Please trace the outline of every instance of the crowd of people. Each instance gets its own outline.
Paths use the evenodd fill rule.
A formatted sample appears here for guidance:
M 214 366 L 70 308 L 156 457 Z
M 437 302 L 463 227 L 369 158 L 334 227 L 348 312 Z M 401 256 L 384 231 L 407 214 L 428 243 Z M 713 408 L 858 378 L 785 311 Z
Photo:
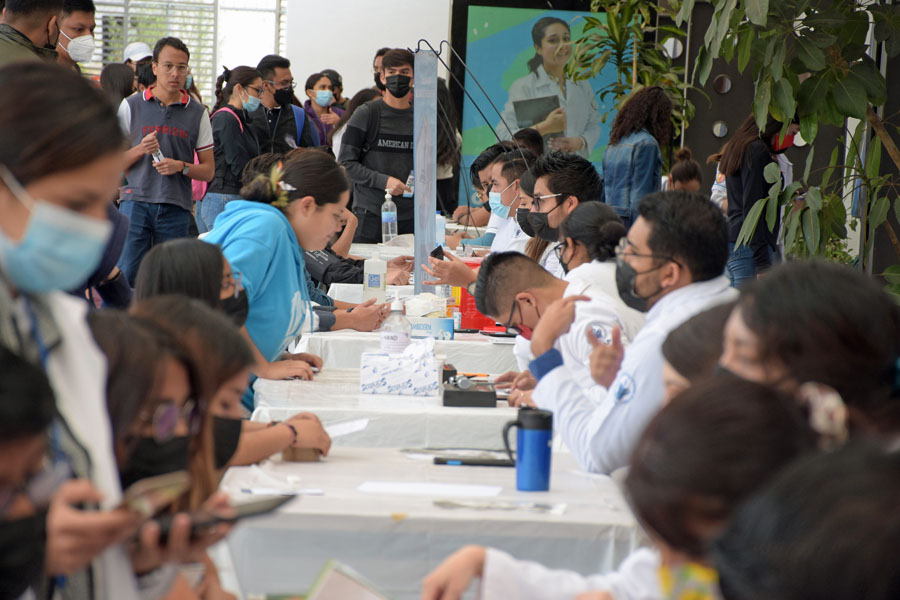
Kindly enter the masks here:
M 80 75 L 78 64 L 91 58 L 96 8 L 91 0 L 6 0 L 0 27 L 0 599 L 229 599 L 207 550 L 230 532 L 229 524 L 193 529 L 189 512 L 204 511 L 227 519 L 234 511 L 218 484 L 229 466 L 254 464 L 291 447 L 329 454 L 332 442 L 316 415 L 304 412 L 270 423 L 251 422 L 254 379 L 311 379 L 325 366 L 319 356 L 288 351 L 292 341 L 319 330 L 377 330 L 389 312 L 386 304 L 340 302 L 322 290 L 333 282 L 361 283 L 364 261 L 350 253 L 351 242 L 381 242 L 381 206 L 386 194 L 398 205 L 398 233 L 414 233 L 413 150 L 414 55 L 406 49 L 379 48 L 372 63 L 375 87 L 346 98 L 338 71 L 318 68 L 297 96 L 290 60 L 274 55 L 221 71 L 211 107 L 204 104 L 190 70 L 191 49 L 174 36 L 128 46 L 121 63 L 105 66 L 98 82 Z M 425 265 L 430 284 L 467 288 L 481 313 L 514 332 L 517 369 L 495 379 L 510 390 L 509 404 L 552 410 L 555 430 L 583 470 L 615 478 L 650 541 L 610 573 L 586 575 L 520 560 L 499 549 L 468 545 L 444 560 L 423 582 L 423 600 L 456 600 L 476 584 L 482 598 L 884 600 L 900 597 L 900 571 L 891 551 L 900 541 L 900 310 L 872 278 L 846 265 L 784 260 L 764 218 L 747 245 L 735 244 L 753 202 L 769 193 L 764 169 L 774 162 L 791 178 L 784 155 L 797 125 L 770 120 L 762 132 L 751 116 L 715 157 L 721 177 L 705 195 L 699 163 L 682 147 L 664 174 L 673 105 L 660 87 L 636 90 L 616 115 L 600 173 L 583 152 L 596 142 L 594 128 L 545 144 L 546 131 L 524 128 L 485 149 L 470 164 L 468 176 L 479 202 L 456 200 L 461 164 L 456 112 L 445 83 L 439 82 L 438 205 L 448 218 L 478 229 L 446 236 L 445 247 L 485 257 L 475 270 L 449 251 Z M 569 26 L 550 19 L 538 28 L 529 85 L 554 86 Z M 171 498 L 151 506 L 133 499 L 142 482 L 169 475 Z M 413 258 L 404 256 L 388 262 L 388 283 L 407 284 Z

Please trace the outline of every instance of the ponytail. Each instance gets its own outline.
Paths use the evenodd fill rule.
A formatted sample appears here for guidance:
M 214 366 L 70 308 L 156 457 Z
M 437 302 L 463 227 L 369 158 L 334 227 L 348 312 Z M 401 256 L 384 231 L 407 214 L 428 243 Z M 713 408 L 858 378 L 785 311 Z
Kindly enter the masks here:
M 683 146 L 674 154 L 675 162 L 670 170 L 670 174 L 673 183 L 683 183 L 696 180 L 702 184 L 702 174 L 700 164 L 692 158 L 692 154 L 689 148 Z

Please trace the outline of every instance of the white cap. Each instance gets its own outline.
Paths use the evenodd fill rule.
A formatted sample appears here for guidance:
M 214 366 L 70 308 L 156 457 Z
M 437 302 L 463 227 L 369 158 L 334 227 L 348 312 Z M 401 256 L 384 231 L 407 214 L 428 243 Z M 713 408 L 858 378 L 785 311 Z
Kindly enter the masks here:
M 141 42 L 134 42 L 125 47 L 123 62 L 127 62 L 129 60 L 136 62 L 142 59 L 152 56 L 152 51 L 148 44 Z

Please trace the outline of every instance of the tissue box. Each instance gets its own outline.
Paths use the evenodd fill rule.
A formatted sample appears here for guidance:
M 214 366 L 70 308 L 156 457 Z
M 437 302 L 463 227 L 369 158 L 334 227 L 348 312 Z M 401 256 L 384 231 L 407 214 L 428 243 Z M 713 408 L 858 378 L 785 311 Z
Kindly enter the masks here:
M 412 326 L 411 337 L 415 339 L 427 338 L 428 337 L 438 340 L 452 340 L 454 337 L 454 323 L 452 318 L 440 317 L 407 317 Z
M 394 354 L 367 352 L 362 354 L 360 372 L 360 391 L 364 394 L 418 396 L 439 396 L 441 387 L 441 365 L 434 353 L 434 341 L 431 337 L 411 343 L 402 354 Z

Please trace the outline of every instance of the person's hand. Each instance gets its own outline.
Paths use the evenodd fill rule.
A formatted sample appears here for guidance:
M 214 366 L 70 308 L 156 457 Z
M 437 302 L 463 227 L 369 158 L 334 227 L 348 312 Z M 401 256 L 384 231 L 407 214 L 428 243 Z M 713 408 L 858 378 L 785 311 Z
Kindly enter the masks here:
M 522 406 L 536 407 L 535 403 L 532 399 L 532 390 L 513 390 L 507 398 L 508 405 L 511 407 L 524 407 Z
M 154 131 L 143 137 L 139 145 L 141 151 L 145 154 L 150 155 L 159 149 L 160 147 L 157 137 L 156 131 Z
M 387 285 L 408 285 L 410 273 L 404 269 L 392 268 L 388 268 L 386 281 Z
M 302 361 L 308 364 L 313 368 L 322 370 L 323 362 L 322 358 L 316 355 L 308 353 L 285 353 L 283 356 L 284 359 Z
M 527 391 L 535 387 L 537 382 L 533 375 L 527 370 L 522 372 L 510 371 L 498 376 L 494 381 L 494 385 L 496 389 L 506 389 Z
M 236 596 L 224 590 L 219 577 L 217 568 L 207 554 L 202 561 L 205 566 L 204 574 L 203 578 L 196 588 L 196 594 L 203 600 L 238 600 Z
M 412 272 L 414 265 L 414 256 L 404 255 L 392 259 L 387 262 L 387 266 L 397 268 L 404 270 L 408 272 Z
M 386 189 L 394 196 L 398 196 L 403 194 L 404 192 L 411 193 L 412 191 L 404 182 L 394 177 L 389 177 L 387 182 Z
M 624 356 L 624 348 L 621 342 L 621 331 L 618 326 L 614 326 L 611 333 L 611 344 L 605 344 L 598 339 L 590 328 L 586 328 L 586 335 L 592 347 L 590 362 L 591 375 L 595 382 L 604 387 L 608 388 L 614 381 Z
M 591 591 L 582 593 L 576 596 L 576 600 L 615 600 L 614 596 L 610 593 L 605 591 Z
M 256 375 L 260 378 L 278 380 L 293 379 L 310 380 L 314 377 L 311 365 L 303 360 L 294 360 L 288 359 L 267 363 L 257 368 Z
M 548 114 L 546 118 L 542 122 L 538 124 L 539 131 L 544 135 L 555 133 L 561 133 L 565 131 L 566 125 L 566 117 L 565 110 L 561 108 L 557 108 Z
M 137 574 L 147 573 L 169 562 L 182 563 L 201 562 L 207 548 L 222 540 L 230 531 L 234 524 L 221 523 L 209 528 L 198 530 L 193 537 L 191 533 L 191 517 L 186 513 L 178 513 L 173 517 L 166 544 L 160 543 L 160 527 L 156 521 L 151 520 L 142 527 L 137 538 L 133 542 L 130 549 L 131 562 L 134 570 Z M 227 495 L 219 491 L 209 498 L 201 507 L 200 511 L 223 517 L 231 517 L 234 513 Z
M 451 221 L 455 221 L 459 222 L 459 221 L 463 216 L 467 215 L 470 210 L 470 206 L 463 205 L 457 207 L 454 211 L 451 216 Z
M 590 300 L 588 296 L 581 295 L 562 298 L 551 303 L 540 319 L 532 334 L 531 343 L 531 351 L 536 357 L 551 349 L 558 338 L 568 332 L 575 318 L 576 302 Z
M 161 161 L 154 163 L 154 166 L 160 175 L 167 176 L 180 173 L 186 164 L 182 161 L 170 158 L 165 158 Z
M 471 236 L 467 234 L 463 231 L 459 231 L 452 234 L 447 234 L 445 237 L 445 244 L 450 248 L 454 250 L 458 247 L 462 240 L 463 239 L 471 239 Z
M 433 257 L 429 257 L 430 269 L 428 265 L 422 265 L 423 269 L 435 279 L 427 281 L 423 281 L 423 285 L 450 285 L 454 286 L 465 287 L 477 279 L 475 272 L 471 269 L 461 260 L 450 254 L 444 254 L 446 260 L 440 260 Z
M 364 332 L 377 330 L 389 313 L 389 304 L 375 304 L 374 298 L 367 301 L 356 306 L 352 311 L 348 313 L 351 323 L 351 328 Z
M 558 137 L 556 138 L 550 138 L 548 144 L 551 150 L 560 151 L 568 153 L 576 152 L 580 150 L 584 147 L 585 143 L 580 137 Z
M 460 600 L 468 588 L 472 580 L 482 576 L 486 554 L 485 547 L 471 545 L 464 547 L 446 559 L 424 579 L 421 600 Z
M 495 389 L 509 389 L 513 387 L 513 383 L 520 374 L 518 371 L 508 371 L 495 378 L 493 382 Z
M 332 126 L 338 123 L 341 117 L 329 110 L 330 111 L 320 116 L 320 119 L 324 124 Z
M 331 443 L 331 439 L 325 430 L 318 418 L 310 418 L 303 416 L 294 416 L 287 421 L 297 429 L 297 440 L 290 445 L 299 448 L 313 448 L 319 450 L 323 455 L 327 455 L 330 449 Z
M 78 479 L 65 482 L 52 498 L 47 516 L 47 538 L 45 572 L 52 575 L 67 575 L 85 568 L 97 556 L 111 546 L 122 542 L 134 535 L 143 519 L 139 514 L 124 508 L 107 511 L 80 510 L 74 506 L 83 503 L 99 504 L 102 500 L 102 495 L 88 479 Z

